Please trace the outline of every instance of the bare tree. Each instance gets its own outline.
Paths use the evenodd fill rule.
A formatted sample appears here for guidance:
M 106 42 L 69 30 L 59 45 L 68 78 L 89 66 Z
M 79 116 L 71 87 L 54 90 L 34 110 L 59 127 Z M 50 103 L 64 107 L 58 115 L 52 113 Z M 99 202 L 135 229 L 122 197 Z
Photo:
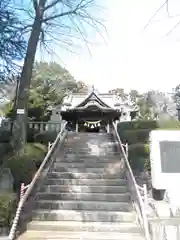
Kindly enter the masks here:
M 26 139 L 27 112 L 28 100 L 28 94 L 32 76 L 32 71 L 39 40 L 45 42 L 45 38 L 48 33 L 50 37 L 46 39 L 49 40 L 55 36 L 57 36 L 57 31 L 61 30 L 66 29 L 65 33 L 71 35 L 71 32 L 76 32 L 76 34 L 79 34 L 79 38 L 83 39 L 86 43 L 87 39 L 86 26 L 88 25 L 93 28 L 100 32 L 100 28 L 103 26 L 100 21 L 96 20 L 93 16 L 94 10 L 95 5 L 95 0 L 32 0 L 33 4 L 33 14 L 30 16 L 33 17 L 33 21 L 29 38 L 28 43 L 27 49 L 25 57 L 19 84 L 19 90 L 17 100 L 17 109 L 16 120 L 14 121 L 13 132 L 13 143 L 19 148 L 25 143 Z M 59 36 L 59 42 L 62 36 L 60 32 Z
M 12 72 L 16 73 L 20 70 L 15 61 L 23 59 L 25 52 L 26 46 L 26 42 L 22 34 L 22 23 L 18 17 L 14 9 L 12 9 L 10 0 L 1 0 L 0 3 L 0 82 L 8 80 L 8 81 L 12 78 L 9 78 L 9 73 Z

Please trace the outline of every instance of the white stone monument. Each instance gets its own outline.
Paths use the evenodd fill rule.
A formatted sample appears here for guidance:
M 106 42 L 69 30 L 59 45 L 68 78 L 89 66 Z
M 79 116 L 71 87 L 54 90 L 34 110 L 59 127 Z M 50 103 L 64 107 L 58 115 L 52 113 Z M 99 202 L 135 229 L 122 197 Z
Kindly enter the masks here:
M 174 213 L 180 208 L 180 192 L 179 188 L 180 178 L 180 131 L 174 130 L 153 130 L 150 134 L 150 154 L 151 166 L 152 184 L 155 189 L 165 189 L 167 192 L 169 198 L 169 202 Z

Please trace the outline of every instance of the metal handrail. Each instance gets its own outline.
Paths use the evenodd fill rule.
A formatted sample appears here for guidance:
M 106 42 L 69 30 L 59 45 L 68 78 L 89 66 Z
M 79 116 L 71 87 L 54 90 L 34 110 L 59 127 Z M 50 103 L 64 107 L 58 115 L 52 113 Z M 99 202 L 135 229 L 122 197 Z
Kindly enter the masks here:
M 34 176 L 32 180 L 28 186 L 28 187 L 26 191 L 22 197 L 23 198 L 20 198 L 18 206 L 16 212 L 13 222 L 13 223 L 10 230 L 9 236 L 9 240 L 13 240 L 15 236 L 17 228 L 17 227 L 22 209 L 28 197 L 31 193 L 33 189 L 34 188 L 37 181 L 41 175 L 43 171 L 45 166 L 52 154 L 54 150 L 57 146 L 57 145 L 61 139 L 61 135 L 62 136 L 64 140 L 64 136 L 61 134 L 65 132 L 66 123 L 65 123 L 52 145 L 43 161 L 40 166 L 38 170 Z
M 119 145 L 120 148 L 122 152 L 124 161 L 126 165 L 128 171 L 134 188 L 135 189 L 135 193 L 140 206 L 139 212 L 140 212 L 142 220 L 145 233 L 145 236 L 147 240 L 149 240 L 151 239 L 150 236 L 148 220 L 148 218 L 146 214 L 145 205 L 144 207 L 143 199 L 138 188 L 138 187 L 137 183 L 133 174 L 133 172 L 129 163 L 129 161 L 124 149 L 119 135 L 117 131 L 116 124 L 114 123 L 112 123 L 114 129 Z

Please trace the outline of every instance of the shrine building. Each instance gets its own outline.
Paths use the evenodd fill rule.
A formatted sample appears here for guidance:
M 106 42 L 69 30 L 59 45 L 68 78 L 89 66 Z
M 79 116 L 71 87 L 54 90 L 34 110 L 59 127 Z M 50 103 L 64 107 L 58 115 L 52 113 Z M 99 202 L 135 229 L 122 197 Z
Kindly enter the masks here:
M 137 106 L 134 106 L 132 102 L 128 98 L 127 100 L 123 100 L 118 96 L 112 93 L 99 93 L 93 89 L 88 93 L 73 93 L 64 98 L 62 105 L 54 106 L 52 109 L 52 114 L 51 121 L 60 119 L 68 121 L 68 130 L 72 131 L 81 132 L 87 131 L 94 132 L 104 131 L 109 132 L 110 126 L 113 121 L 131 121 L 136 117 L 138 110 Z

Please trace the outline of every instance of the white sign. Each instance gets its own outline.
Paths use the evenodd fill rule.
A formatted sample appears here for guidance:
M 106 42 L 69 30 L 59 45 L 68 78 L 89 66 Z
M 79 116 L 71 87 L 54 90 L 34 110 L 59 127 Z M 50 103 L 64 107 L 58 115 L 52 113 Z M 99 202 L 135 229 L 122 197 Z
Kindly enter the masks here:
M 171 186 L 180 183 L 180 131 L 174 130 L 153 130 L 150 134 L 150 156 L 151 166 L 152 184 L 154 188 L 159 189 L 167 189 Z
M 17 109 L 17 114 L 25 114 L 25 109 Z

